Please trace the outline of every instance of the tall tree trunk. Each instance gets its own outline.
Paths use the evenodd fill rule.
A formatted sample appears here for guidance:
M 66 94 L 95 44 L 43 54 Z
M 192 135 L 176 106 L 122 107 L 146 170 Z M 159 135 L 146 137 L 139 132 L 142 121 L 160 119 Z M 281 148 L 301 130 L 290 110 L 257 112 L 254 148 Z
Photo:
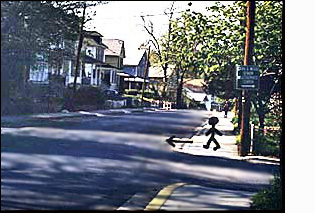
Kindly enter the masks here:
M 163 66 L 164 77 L 163 80 L 162 93 L 162 95 L 163 101 L 166 97 L 167 80 L 168 81 L 167 75 L 168 63 L 166 63 L 165 66 Z
M 83 32 L 85 17 L 86 8 L 86 4 L 84 3 L 83 13 L 81 22 L 79 34 L 79 38 L 77 50 L 76 61 L 75 66 L 74 79 L 73 88 L 70 93 L 69 95 L 69 99 L 70 100 L 66 101 L 66 108 L 71 110 L 72 112 L 75 108 L 75 103 L 76 89 L 77 79 L 80 63 L 80 59 L 82 46 L 84 37 Z
M 184 76 L 184 72 L 183 70 L 181 75 L 180 75 L 178 80 L 177 93 L 176 103 L 177 109 L 181 109 L 182 107 L 182 98 L 183 82 Z
M 11 71 L 10 68 L 8 61 L 9 60 L 5 60 L 4 54 L 1 54 L 1 94 L 1 116 L 2 114 L 6 114 L 9 112 L 10 96 L 10 82 L 9 78 L 10 72 Z M 3 71 L 6 70 L 6 72 Z
M 262 98 L 260 94 L 258 94 L 258 109 L 257 111 L 259 119 L 259 130 L 260 134 L 264 135 L 265 118 L 265 112 L 264 107 L 262 102 Z
M 242 94 L 241 92 L 238 98 L 238 128 L 237 126 L 238 130 L 238 132 L 241 128 L 242 114 Z

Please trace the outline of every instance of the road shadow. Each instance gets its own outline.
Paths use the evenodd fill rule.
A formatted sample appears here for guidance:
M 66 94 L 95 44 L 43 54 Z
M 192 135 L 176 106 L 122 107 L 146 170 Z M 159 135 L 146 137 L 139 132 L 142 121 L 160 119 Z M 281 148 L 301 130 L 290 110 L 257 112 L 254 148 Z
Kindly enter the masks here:
M 1 134 L 1 209 L 93 209 L 97 206 L 102 205 L 108 210 L 114 209 L 120 206 L 132 195 L 138 192 L 145 192 L 153 188 L 157 190 L 162 188 L 166 185 L 178 182 L 183 182 L 205 186 L 219 187 L 227 189 L 244 189 L 248 191 L 255 191 L 267 187 L 267 184 L 253 181 L 249 184 L 247 180 L 239 181 L 247 172 L 259 175 L 271 174 L 279 167 L 272 165 L 260 165 L 217 157 L 195 156 L 183 153 L 173 152 L 163 137 L 159 136 L 141 134 L 136 131 L 125 132 L 123 134 L 115 129 L 106 132 L 101 126 L 99 130 L 91 130 L 91 125 L 80 127 L 76 126 L 72 129 L 62 128 L 57 131 L 53 128 L 46 132 L 38 131 L 42 128 L 24 129 L 19 136 L 12 132 Z M 220 170 L 243 173 L 237 179 L 226 178 L 226 173 L 221 173 Z
M 4 125 L 3 127 L 17 128 L 28 127 L 44 127 L 61 128 L 67 130 L 98 130 L 125 133 L 135 133 L 155 135 L 164 135 L 175 134 L 181 137 L 190 136 L 194 133 L 194 129 L 207 119 L 206 115 L 201 114 L 198 116 L 194 115 L 194 116 L 184 111 L 182 112 L 175 112 L 167 111 L 165 112 L 137 113 L 117 115 L 107 115 L 103 117 L 89 116 L 70 118 L 40 119 L 35 119 L 22 123 L 16 124 Z

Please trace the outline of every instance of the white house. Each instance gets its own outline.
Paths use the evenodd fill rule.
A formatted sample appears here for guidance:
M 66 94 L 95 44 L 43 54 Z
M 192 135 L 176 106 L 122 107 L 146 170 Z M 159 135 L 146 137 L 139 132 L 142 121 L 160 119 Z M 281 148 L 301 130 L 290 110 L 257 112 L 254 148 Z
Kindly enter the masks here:
M 111 65 L 112 60 L 107 60 L 107 53 L 111 51 L 111 47 L 103 43 L 102 35 L 95 31 L 84 31 L 84 38 L 82 50 L 85 54 L 82 60 L 83 65 L 80 69 L 77 78 L 77 83 L 84 85 L 91 85 L 101 87 L 105 89 L 110 89 L 117 90 L 119 85 L 119 78 L 117 74 L 119 72 L 119 68 Z M 70 84 L 74 82 L 74 73 L 69 71 L 66 81 L 66 85 Z

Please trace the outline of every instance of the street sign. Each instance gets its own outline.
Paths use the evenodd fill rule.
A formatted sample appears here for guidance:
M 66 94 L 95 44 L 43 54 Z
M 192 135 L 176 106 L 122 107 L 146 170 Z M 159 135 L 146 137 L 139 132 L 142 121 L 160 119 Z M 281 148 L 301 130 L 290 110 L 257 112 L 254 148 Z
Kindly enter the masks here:
M 239 90 L 258 90 L 259 88 L 259 67 L 254 65 L 236 65 L 236 89 Z

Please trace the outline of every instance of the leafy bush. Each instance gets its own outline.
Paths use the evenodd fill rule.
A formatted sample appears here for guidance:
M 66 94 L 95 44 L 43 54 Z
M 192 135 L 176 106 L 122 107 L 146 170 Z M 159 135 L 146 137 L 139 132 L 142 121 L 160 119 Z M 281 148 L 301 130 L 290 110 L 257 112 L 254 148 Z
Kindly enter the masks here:
M 241 134 L 240 134 L 236 136 L 236 145 L 241 143 Z
M 265 135 L 261 132 L 257 132 L 259 133 L 255 135 L 254 140 L 254 152 L 256 155 L 269 156 L 275 156 L 279 157 L 280 150 L 279 141 L 277 141 L 277 139 L 272 138 L 268 135 Z
M 233 124 L 238 124 L 238 116 L 236 116 L 232 118 L 231 121 Z
M 260 210 L 278 210 L 282 209 L 282 182 L 279 174 L 276 174 L 271 184 L 272 184 L 271 188 L 258 192 L 257 194 L 252 197 L 252 200 L 251 209 Z

